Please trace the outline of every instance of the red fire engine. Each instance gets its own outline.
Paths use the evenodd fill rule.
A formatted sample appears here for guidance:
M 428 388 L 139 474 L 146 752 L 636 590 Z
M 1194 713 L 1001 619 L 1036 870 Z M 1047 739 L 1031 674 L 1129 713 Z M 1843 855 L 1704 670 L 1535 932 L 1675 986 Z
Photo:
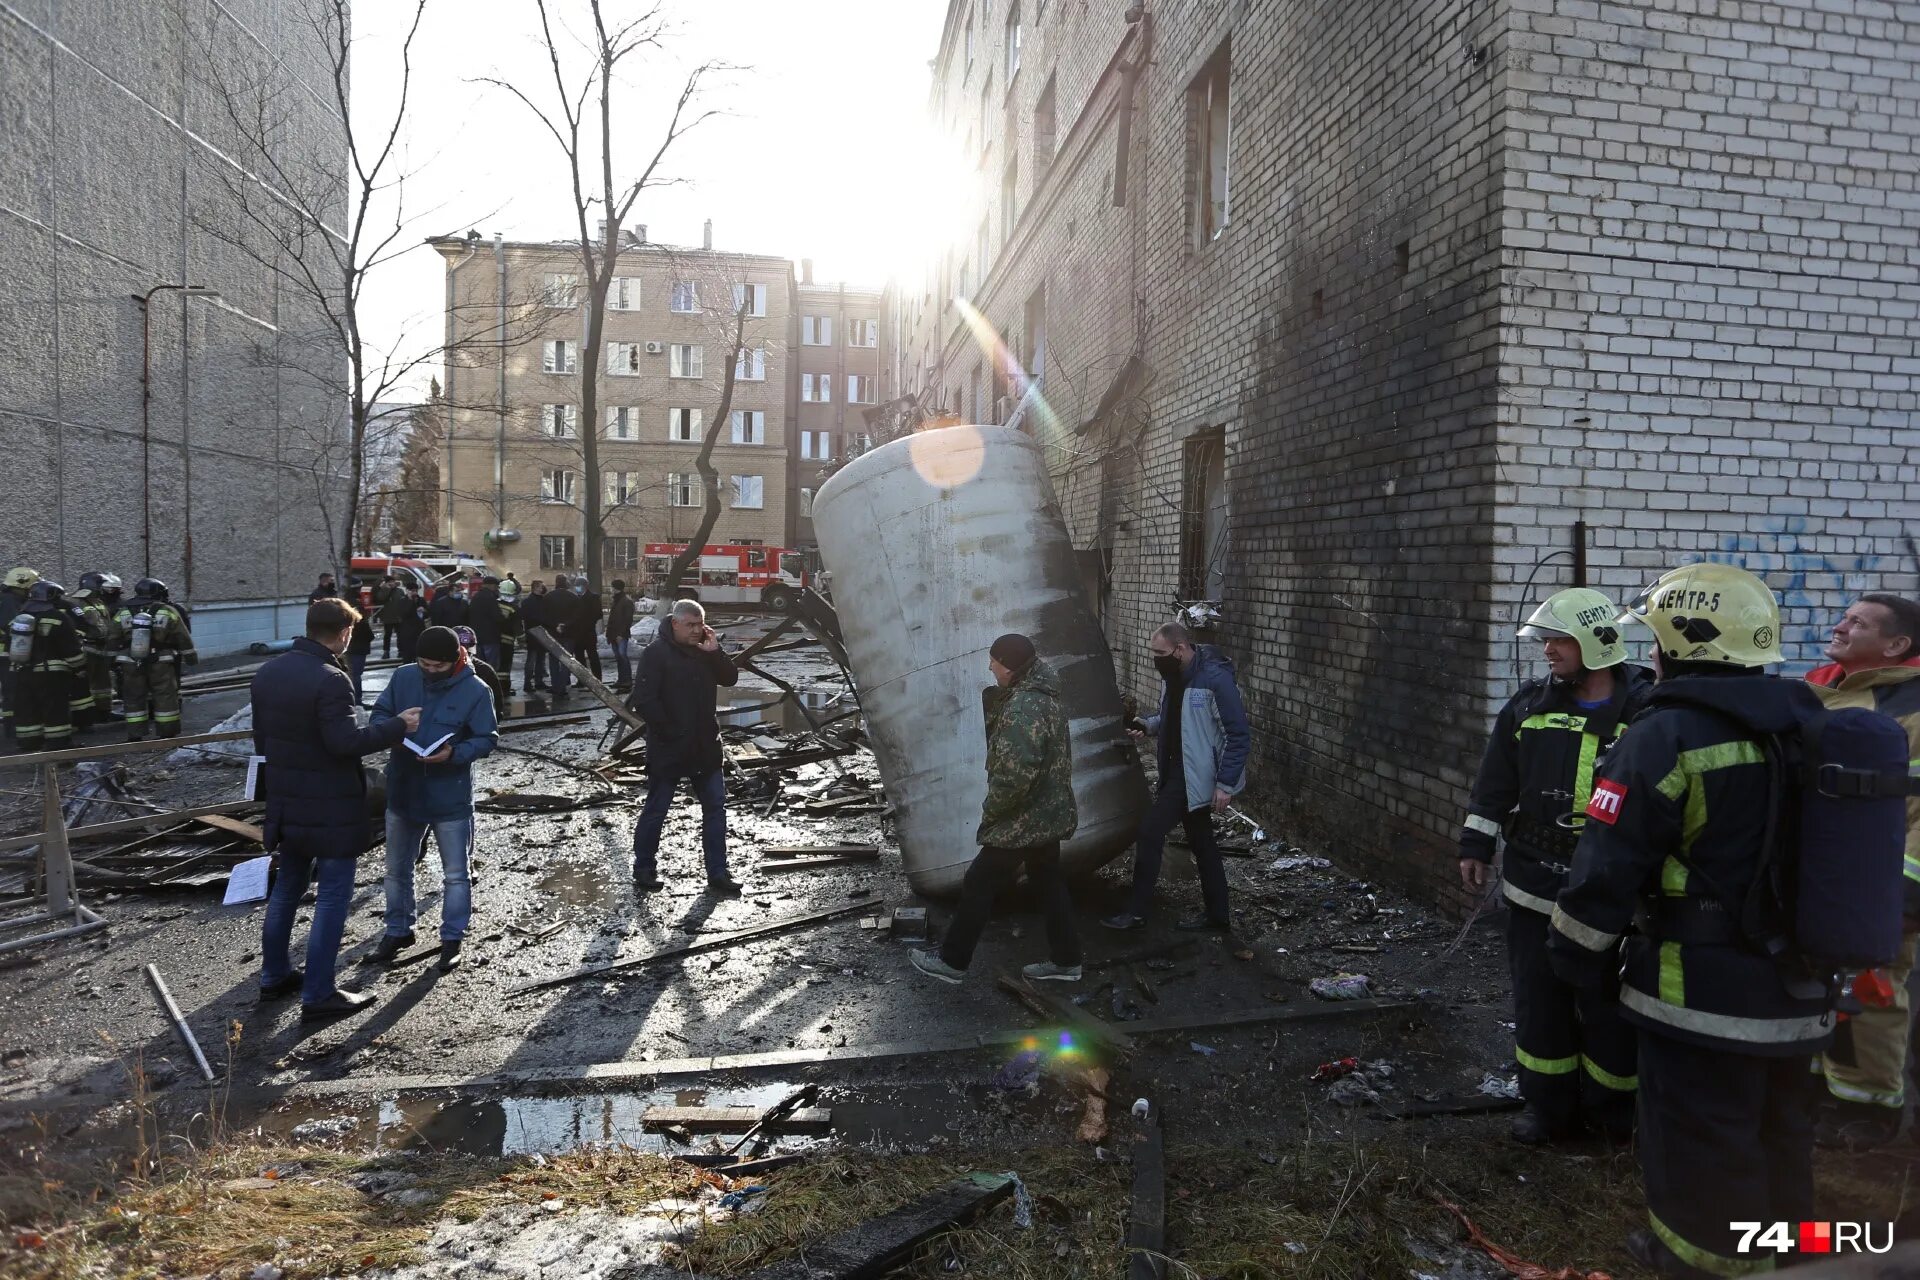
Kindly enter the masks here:
M 697 584 L 697 597 L 707 604 L 762 604 L 778 610 L 787 610 L 805 586 L 815 585 L 819 574 L 804 553 L 777 547 L 740 544 L 707 544 L 682 582 L 682 590 Z M 685 544 L 645 544 L 642 583 L 646 593 L 659 598 L 666 590 L 666 578 L 674 557 L 685 550 Z

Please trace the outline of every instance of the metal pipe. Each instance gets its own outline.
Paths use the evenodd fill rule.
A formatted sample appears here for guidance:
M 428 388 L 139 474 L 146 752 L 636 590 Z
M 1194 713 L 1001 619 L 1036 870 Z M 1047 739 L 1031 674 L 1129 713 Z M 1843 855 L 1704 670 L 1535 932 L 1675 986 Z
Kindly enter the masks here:
M 206 1082 L 212 1085 L 216 1078 L 188 1024 L 185 1020 L 164 980 L 154 965 L 150 963 L 144 966 L 143 971 L 172 1022 L 176 1033 L 184 1045 L 190 1052 L 197 1068 Z
M 91 920 L 62 929 L 28 938 L 0 943 L 0 954 L 20 950 L 47 942 L 94 933 L 108 927 L 108 920 L 94 916 Z
M 497 296 L 496 339 L 499 354 L 496 391 L 497 407 L 495 462 L 495 530 L 504 530 L 507 526 L 504 476 L 507 427 L 507 268 L 502 237 L 496 231 L 494 239 Z
M 1573 529 L 1573 557 L 1572 586 L 1585 588 L 1588 584 L 1587 561 L 1587 525 L 1583 518 L 1574 522 Z
M 151 462 L 150 456 L 151 352 L 150 330 L 151 299 L 161 291 L 180 291 L 185 296 L 220 297 L 218 291 L 200 285 L 164 283 L 151 288 L 144 294 L 130 295 L 142 311 L 143 347 L 141 382 L 142 386 L 142 475 L 144 576 L 153 576 L 151 548 Z M 190 582 L 184 584 L 183 597 L 191 599 Z M 182 450 L 184 455 L 186 444 L 183 430 Z M 183 422 L 187 409 L 183 405 Z M 190 527 L 186 534 L 190 540 Z

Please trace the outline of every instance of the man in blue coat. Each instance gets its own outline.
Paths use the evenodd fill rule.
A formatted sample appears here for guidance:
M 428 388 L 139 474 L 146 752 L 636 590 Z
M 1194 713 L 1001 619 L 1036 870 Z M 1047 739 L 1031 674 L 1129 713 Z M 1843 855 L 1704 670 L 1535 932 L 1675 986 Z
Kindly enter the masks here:
M 301 991 L 304 1021 L 352 1013 L 372 1002 L 373 995 L 335 988 L 336 959 L 352 897 L 356 859 L 372 842 L 361 756 L 390 747 L 420 724 L 421 707 L 412 703 L 383 723 L 360 729 L 354 716 L 354 685 L 342 660 L 360 614 L 343 600 L 324 596 L 309 604 L 304 637 L 294 639 L 292 650 L 269 661 L 256 674 L 250 687 L 255 754 L 265 757 L 259 771 L 259 793 L 266 803 L 263 845 L 277 856 L 278 872 L 265 913 L 259 988 L 263 999 Z M 304 974 L 292 968 L 289 943 L 299 902 L 310 882 L 317 886 Z
M 1177 921 L 1175 928 L 1194 931 L 1224 931 L 1230 927 L 1228 889 L 1222 857 L 1212 831 L 1212 814 L 1225 810 L 1246 784 L 1245 770 L 1250 750 L 1250 729 L 1229 658 L 1215 646 L 1194 644 L 1189 630 L 1174 622 L 1158 628 L 1149 641 L 1150 658 L 1165 683 L 1159 712 L 1128 731 L 1136 741 L 1157 737 L 1159 790 L 1140 827 L 1129 910 L 1101 921 L 1109 928 L 1126 929 L 1141 927 L 1150 911 L 1166 839 L 1175 826 L 1183 826 L 1196 862 L 1203 898 L 1203 912 Z
M 415 942 L 414 867 L 429 829 L 433 833 L 443 869 L 440 969 L 447 972 L 457 965 L 471 915 L 470 857 L 474 830 L 472 764 L 490 753 L 498 742 L 492 691 L 474 669 L 453 630 L 431 626 L 419 638 L 416 663 L 397 669 L 371 714 L 375 727 L 388 722 L 401 704 L 419 704 L 418 728 L 392 749 L 386 773 L 386 932 L 370 958 L 384 963 Z

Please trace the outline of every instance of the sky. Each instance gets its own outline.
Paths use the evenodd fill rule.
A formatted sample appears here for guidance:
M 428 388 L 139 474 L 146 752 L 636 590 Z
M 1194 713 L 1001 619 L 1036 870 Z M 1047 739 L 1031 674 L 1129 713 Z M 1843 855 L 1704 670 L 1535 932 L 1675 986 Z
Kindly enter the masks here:
M 814 259 L 815 279 L 876 285 L 914 266 L 931 223 L 926 207 L 947 165 L 925 119 L 925 103 L 948 0 L 654 0 L 602 0 L 610 22 L 657 6 L 670 25 L 662 47 L 628 64 L 615 96 L 615 171 L 637 172 L 663 135 L 673 98 L 692 67 L 711 60 L 736 67 L 715 79 L 703 102 L 724 115 L 704 122 L 678 142 L 658 171 L 676 183 L 644 192 L 628 223 L 647 223 L 652 241 L 698 245 L 704 220 L 713 219 L 715 247 Z M 398 195 L 416 245 L 428 235 L 501 232 L 508 240 L 550 240 L 575 233 L 567 167 L 556 143 L 527 107 L 486 79 L 506 81 L 547 107 L 556 94 L 533 0 L 429 0 L 414 50 L 414 69 L 402 140 L 405 178 Z M 362 325 L 381 349 L 430 350 L 443 328 L 443 259 L 421 244 L 368 278 Z M 399 43 L 414 9 L 409 0 L 362 0 L 354 5 L 353 115 L 358 137 L 384 136 L 397 108 Z M 591 31 L 586 0 L 549 0 L 550 12 L 577 31 Z M 583 50 L 562 34 L 576 84 Z M 398 398 L 425 398 L 427 369 Z

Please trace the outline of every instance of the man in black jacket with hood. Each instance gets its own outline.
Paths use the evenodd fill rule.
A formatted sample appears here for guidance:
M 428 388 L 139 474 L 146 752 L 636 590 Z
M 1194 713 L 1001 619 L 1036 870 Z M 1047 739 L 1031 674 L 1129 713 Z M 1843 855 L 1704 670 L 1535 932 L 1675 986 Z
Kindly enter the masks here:
M 1635 1079 L 1635 1036 L 1619 1015 L 1615 988 L 1584 994 L 1556 977 L 1545 959 L 1549 918 L 1565 879 L 1591 791 L 1597 761 L 1645 703 L 1653 684 L 1646 670 L 1626 664 L 1615 602 L 1596 590 L 1573 588 L 1550 595 L 1519 630 L 1521 638 L 1541 640 L 1550 677 L 1526 682 L 1497 717 L 1471 796 L 1459 846 L 1460 874 L 1470 893 L 1484 891 L 1498 836 L 1504 834 L 1503 895 L 1508 903 L 1508 952 L 1515 1010 L 1515 1054 L 1525 1108 L 1511 1125 L 1513 1138 L 1538 1146 L 1576 1135 L 1584 1125 L 1623 1141 L 1632 1131 Z
M 655 639 L 641 654 L 634 690 L 628 705 L 646 721 L 648 791 L 634 833 L 634 881 L 637 895 L 661 888 L 656 859 L 662 830 L 680 780 L 688 780 L 703 809 L 703 848 L 709 891 L 735 897 L 742 891 L 729 872 L 726 859 L 726 815 L 722 744 L 718 732 L 716 688 L 734 686 L 739 676 L 696 600 L 679 600 Z

